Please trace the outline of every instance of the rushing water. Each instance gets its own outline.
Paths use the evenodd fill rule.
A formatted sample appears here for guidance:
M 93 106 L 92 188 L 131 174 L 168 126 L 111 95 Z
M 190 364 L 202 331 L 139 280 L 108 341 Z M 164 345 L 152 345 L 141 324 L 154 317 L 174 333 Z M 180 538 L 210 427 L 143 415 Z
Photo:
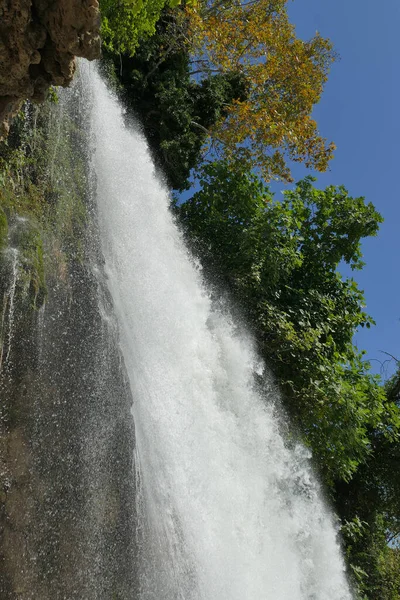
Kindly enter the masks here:
M 137 533 L 141 548 L 139 563 L 141 600 L 347 600 L 351 599 L 335 530 L 310 469 L 308 453 L 300 446 L 290 449 L 282 437 L 274 407 L 277 401 L 272 388 L 261 396 L 254 386 L 253 373 L 261 368 L 250 340 L 233 326 L 229 319 L 215 310 L 168 210 L 168 194 L 156 175 L 144 137 L 125 126 L 123 111 L 93 67 L 86 66 L 86 79 L 92 95 L 92 126 L 95 147 L 93 165 L 97 180 L 99 217 L 108 283 L 119 323 L 121 346 L 134 398 L 133 413 L 137 437 L 137 475 L 140 490 L 136 499 L 138 514 Z

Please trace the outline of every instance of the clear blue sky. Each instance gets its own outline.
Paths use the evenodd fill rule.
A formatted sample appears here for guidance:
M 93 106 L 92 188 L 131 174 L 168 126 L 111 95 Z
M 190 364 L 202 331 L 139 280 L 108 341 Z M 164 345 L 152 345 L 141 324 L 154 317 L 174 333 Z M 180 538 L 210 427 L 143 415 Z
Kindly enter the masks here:
M 321 187 L 331 184 L 343 184 L 353 196 L 364 196 L 375 205 L 385 220 L 377 237 L 363 242 L 364 259 L 367 264 L 363 271 L 355 273 L 355 278 L 365 293 L 368 311 L 378 324 L 370 330 L 361 330 L 356 337 L 358 348 L 367 350 L 367 359 L 387 360 L 382 350 L 400 358 L 400 186 L 396 179 L 399 169 L 400 130 L 400 0 L 295 0 L 287 4 L 291 21 L 296 24 L 297 35 L 303 39 L 311 37 L 318 31 L 333 41 L 341 60 L 334 64 L 323 96 L 314 113 L 322 134 L 338 146 L 329 173 L 318 175 L 317 185 Z M 294 176 L 299 179 L 306 173 L 303 169 L 295 169 Z M 379 362 L 372 360 L 371 365 L 376 372 L 381 371 Z

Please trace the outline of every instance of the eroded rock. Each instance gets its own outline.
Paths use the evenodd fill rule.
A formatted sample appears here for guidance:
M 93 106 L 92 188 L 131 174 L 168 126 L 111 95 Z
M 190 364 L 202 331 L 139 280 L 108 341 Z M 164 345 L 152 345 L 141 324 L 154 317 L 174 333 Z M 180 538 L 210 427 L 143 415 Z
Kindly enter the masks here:
M 43 101 L 50 85 L 66 86 L 71 82 L 75 68 L 75 57 L 82 57 L 92 60 L 100 56 L 100 17 L 98 0 L 0 0 L 0 139 L 8 133 L 10 120 L 18 111 L 24 99 Z

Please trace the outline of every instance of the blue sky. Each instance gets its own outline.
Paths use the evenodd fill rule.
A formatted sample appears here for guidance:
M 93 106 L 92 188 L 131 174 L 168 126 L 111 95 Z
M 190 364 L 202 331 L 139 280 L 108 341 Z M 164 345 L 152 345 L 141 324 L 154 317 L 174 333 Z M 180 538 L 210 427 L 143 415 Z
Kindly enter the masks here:
M 400 276 L 400 187 L 396 182 L 399 165 L 400 141 L 400 67 L 400 0 L 384 0 L 379 4 L 374 0 L 295 0 L 288 3 L 289 16 L 296 27 L 298 37 L 305 39 L 313 36 L 317 30 L 324 36 L 332 40 L 341 59 L 333 65 L 324 94 L 314 113 L 322 134 L 338 146 L 329 173 L 317 175 L 317 186 L 324 187 L 330 184 L 343 184 L 353 196 L 364 196 L 375 205 L 384 218 L 378 237 L 365 240 L 363 244 L 364 259 L 367 264 L 363 271 L 355 273 L 355 278 L 365 293 L 368 311 L 378 324 L 370 330 L 360 330 L 355 339 L 360 349 L 365 349 L 375 372 L 380 372 L 382 362 L 389 358 L 381 350 L 400 358 Z M 293 175 L 299 180 L 306 173 L 304 169 L 296 168 Z M 392 373 L 394 365 L 383 364 L 386 374 Z

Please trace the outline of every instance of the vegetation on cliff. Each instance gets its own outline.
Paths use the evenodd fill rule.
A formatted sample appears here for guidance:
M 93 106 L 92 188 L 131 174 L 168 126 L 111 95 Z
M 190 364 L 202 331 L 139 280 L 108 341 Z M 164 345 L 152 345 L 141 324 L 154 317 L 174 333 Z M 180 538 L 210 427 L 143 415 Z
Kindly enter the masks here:
M 0 250 L 4 248 L 7 244 L 8 225 L 7 218 L 3 210 L 4 209 L 0 209 Z
M 0 246 L 2 250 L 0 254 L 0 385 L 5 398 L 13 396 L 11 392 L 6 393 L 3 386 L 12 379 L 6 375 L 11 366 L 8 359 L 13 356 L 29 354 L 30 349 L 24 347 L 35 333 L 39 310 L 47 299 L 48 282 L 57 280 L 59 285 L 67 285 L 68 271 L 73 263 L 81 261 L 86 217 L 85 199 L 87 195 L 87 183 L 84 172 L 84 161 L 70 145 L 81 135 L 73 120 L 62 120 L 58 106 L 49 100 L 40 106 L 27 103 L 14 120 L 8 138 L 0 142 Z M 4 440 L 11 435 L 15 426 L 22 427 L 24 420 L 14 401 L 1 404 L 2 425 L 5 429 Z M 14 339 L 14 326 L 20 337 L 20 341 Z
M 87 116 L 75 88 L 55 102 L 55 96 L 39 106 L 26 104 L 11 127 L 9 138 L 0 144 L 0 240 L 5 245 L 0 250 L 0 449 L 0 526 L 2 533 L 0 580 L 1 599 L 37 597 L 41 599 L 93 597 L 132 598 L 137 588 L 136 573 L 132 568 L 135 545 L 132 502 L 134 481 L 129 475 L 132 468 L 134 437 L 131 427 L 130 406 L 131 400 L 114 330 L 101 311 L 111 311 L 106 296 L 99 307 L 99 274 L 101 264 L 93 222 L 88 216 L 92 208 L 85 123 Z
M 8 245 L 18 250 L 18 266 L 22 280 L 26 281 L 26 287 L 33 307 L 40 308 L 46 296 L 46 274 L 59 273 L 65 269 L 69 258 L 79 260 L 86 210 L 83 203 L 87 193 L 82 163 L 76 160 L 76 152 L 72 153 L 70 140 L 81 134 L 71 120 L 66 135 L 61 135 L 62 125 L 54 126 L 57 119 L 57 108 L 49 101 L 41 107 L 27 104 L 14 121 L 8 138 L 0 143 L 0 202 L 4 223 L 8 224 L 7 231 Z M 53 162 L 56 154 L 63 157 L 63 162 L 56 167 Z M 64 172 L 63 182 L 58 176 L 60 168 Z M 68 166 L 74 164 L 73 176 Z

